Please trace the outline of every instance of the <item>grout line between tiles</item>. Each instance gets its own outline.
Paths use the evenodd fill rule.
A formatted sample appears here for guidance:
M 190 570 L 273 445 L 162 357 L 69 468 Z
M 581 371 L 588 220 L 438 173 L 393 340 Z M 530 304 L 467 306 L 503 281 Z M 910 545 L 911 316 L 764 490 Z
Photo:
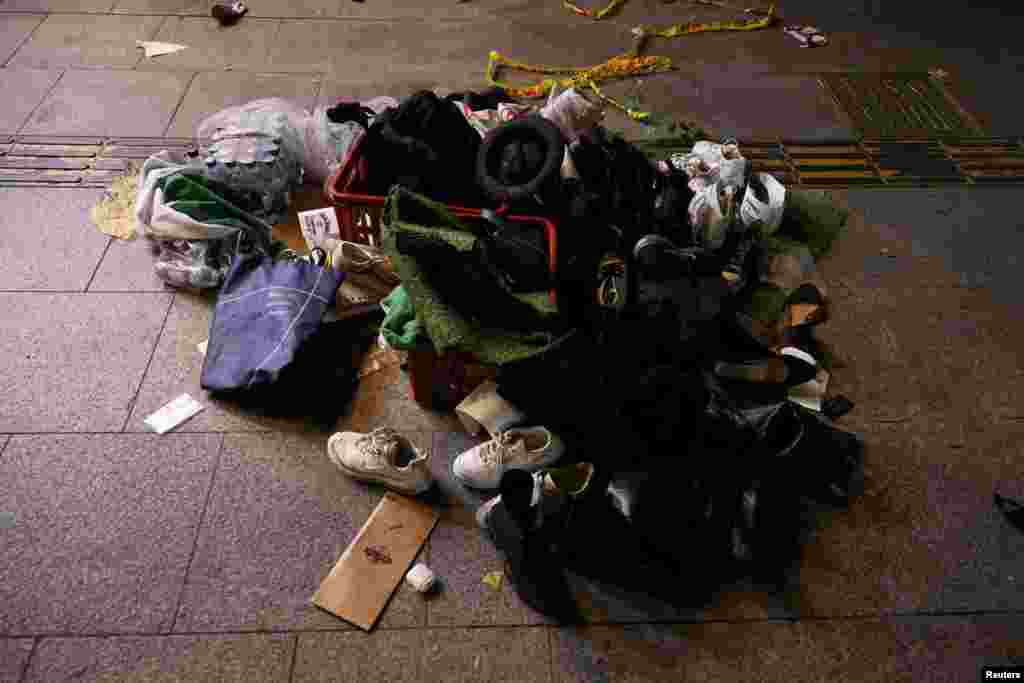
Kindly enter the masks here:
M 294 634 L 292 640 L 293 646 L 288 678 L 289 683 L 293 682 L 297 658 L 298 644 L 298 634 Z
M 18 128 L 16 133 L 20 134 L 31 121 L 34 116 L 41 106 L 46 102 L 56 89 L 62 80 L 67 71 L 68 70 L 64 69 L 44 95 Z
M 770 624 L 789 625 L 800 622 L 833 622 L 892 621 L 970 617 L 1024 617 L 1024 609 L 907 613 L 872 615 L 786 618 L 722 619 L 694 620 L 603 621 L 584 624 L 581 628 L 606 627 L 664 626 L 679 625 L 685 626 Z M 274 635 L 330 633 L 353 633 L 362 631 L 339 620 L 339 628 L 258 629 L 213 631 L 182 631 L 173 633 L 137 632 L 50 632 L 2 635 L 0 639 L 52 638 L 175 637 L 224 637 L 254 635 Z M 512 629 L 550 629 L 563 627 L 547 624 L 466 624 L 461 625 L 376 627 L 372 632 L 437 631 Z
M 161 327 L 156 336 L 152 350 L 140 379 L 139 384 L 128 406 L 126 417 L 121 430 L 122 433 L 126 433 L 137 401 L 159 346 L 160 341 L 166 328 L 170 313 L 176 300 L 177 293 L 172 293 L 170 299 Z
M 27 678 L 28 673 L 42 637 L 35 637 L 33 641 L 32 647 L 20 674 L 18 679 L 19 683 L 24 682 Z
M 184 573 L 183 580 L 175 606 L 174 615 L 168 633 L 173 634 L 186 592 L 189 576 L 198 545 L 199 538 L 201 533 L 217 476 L 224 449 L 225 438 L 222 434 L 218 448 L 203 506 L 197 524 L 189 559 Z
M 193 72 L 186 86 L 183 90 L 182 94 L 171 115 L 166 126 L 163 130 L 163 137 L 167 137 L 167 133 L 173 125 L 175 118 L 181 109 L 188 94 L 199 74 L 199 72 Z
M 114 237 L 108 237 L 108 241 L 101 256 L 98 260 L 93 270 L 85 287 L 82 291 L 84 293 L 91 293 L 90 288 L 109 251 L 111 246 L 114 241 Z
M 3 63 L 0 67 L 6 68 L 10 62 L 17 54 L 31 39 L 47 19 L 48 15 L 44 15 L 42 19 L 17 46 Z
M 549 663 L 549 683 L 556 683 L 555 649 L 555 627 L 548 627 L 547 640 Z

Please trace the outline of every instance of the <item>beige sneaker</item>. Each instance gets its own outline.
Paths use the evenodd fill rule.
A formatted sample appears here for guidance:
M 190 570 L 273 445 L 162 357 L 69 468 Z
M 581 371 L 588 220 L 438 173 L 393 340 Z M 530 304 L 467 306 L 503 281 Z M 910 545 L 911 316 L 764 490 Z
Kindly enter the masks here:
M 329 459 L 351 478 L 382 484 L 396 491 L 410 495 L 417 495 L 429 489 L 434 482 L 428 466 L 429 454 L 422 454 L 409 440 L 390 428 L 383 427 L 366 434 L 354 432 L 338 432 L 330 437 L 327 448 Z
M 392 288 L 400 284 L 400 280 L 394 271 L 389 258 L 381 248 L 347 241 L 334 239 L 325 239 L 322 247 L 330 256 L 332 268 L 352 274 L 371 274 L 383 284 Z
M 500 484 L 502 474 L 511 469 L 519 469 L 529 472 L 534 472 L 557 461 L 564 453 L 564 445 L 558 437 L 543 427 L 528 428 L 513 428 L 499 434 L 493 439 L 468 450 L 457 457 L 452 466 L 453 475 L 466 486 L 479 489 L 496 489 Z

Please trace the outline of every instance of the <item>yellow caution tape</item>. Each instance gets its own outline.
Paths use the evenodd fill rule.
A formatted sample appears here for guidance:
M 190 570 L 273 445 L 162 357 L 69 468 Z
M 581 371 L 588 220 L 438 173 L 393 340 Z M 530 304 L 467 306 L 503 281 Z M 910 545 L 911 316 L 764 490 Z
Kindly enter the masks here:
M 486 76 L 489 84 L 500 87 L 513 97 L 526 98 L 539 98 L 547 96 L 556 85 L 563 89 L 574 88 L 589 88 L 599 97 L 620 109 L 635 120 L 644 120 L 650 115 L 633 110 L 603 94 L 596 84 L 612 79 L 666 72 L 674 68 L 669 58 L 653 56 L 643 57 L 628 53 L 612 58 L 601 64 L 589 67 L 577 68 L 542 67 L 512 60 L 495 51 L 490 51 Z M 565 78 L 546 78 L 526 86 L 515 86 L 498 80 L 496 74 L 500 68 L 546 75 L 565 75 Z
M 705 23 L 697 22 L 687 22 L 656 29 L 644 27 L 642 32 L 648 36 L 667 38 L 673 38 L 696 33 L 719 31 L 746 31 L 762 29 L 772 24 L 775 19 L 774 13 L 775 9 L 773 4 L 768 10 L 766 15 L 757 19 L 710 22 Z
M 666 57 L 640 55 L 646 38 L 655 37 L 672 38 L 696 33 L 719 31 L 749 31 L 767 27 L 775 20 L 773 4 L 765 16 L 755 19 L 701 23 L 688 22 L 662 28 L 637 27 L 634 32 L 637 38 L 633 51 L 612 58 L 601 64 L 589 67 L 575 68 L 542 67 L 512 60 L 495 51 L 490 51 L 486 75 L 489 84 L 500 87 L 513 97 L 533 99 L 547 96 L 556 85 L 562 88 L 589 88 L 600 98 L 627 114 L 631 119 L 642 122 L 650 118 L 650 114 L 632 109 L 601 92 L 597 84 L 613 79 L 667 72 L 674 69 L 671 60 Z M 567 76 L 563 78 L 544 78 L 530 85 L 516 86 L 499 81 L 496 74 L 500 68 L 550 76 Z M 580 8 L 570 0 L 563 0 L 563 4 L 578 14 L 601 19 L 624 5 L 627 0 L 614 0 L 595 15 L 591 11 Z

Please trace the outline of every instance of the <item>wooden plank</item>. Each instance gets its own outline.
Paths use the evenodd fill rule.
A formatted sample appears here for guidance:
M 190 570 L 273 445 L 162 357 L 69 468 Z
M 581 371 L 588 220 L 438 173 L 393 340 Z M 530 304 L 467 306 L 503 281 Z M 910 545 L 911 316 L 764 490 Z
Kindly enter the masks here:
M 313 604 L 367 631 L 372 629 L 390 598 L 438 521 L 438 515 L 433 509 L 412 499 L 389 493 L 384 497 L 311 599 Z

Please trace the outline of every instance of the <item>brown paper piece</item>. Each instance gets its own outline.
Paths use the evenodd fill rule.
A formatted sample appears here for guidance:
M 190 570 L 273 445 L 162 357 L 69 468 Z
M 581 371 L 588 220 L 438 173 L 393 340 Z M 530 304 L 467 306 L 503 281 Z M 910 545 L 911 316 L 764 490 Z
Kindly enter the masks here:
M 387 493 L 325 579 L 312 599 L 313 604 L 367 631 L 372 629 L 394 591 L 402 580 L 439 518 L 436 512 L 428 506 L 406 497 Z M 390 558 L 390 562 L 379 561 L 384 557 Z

